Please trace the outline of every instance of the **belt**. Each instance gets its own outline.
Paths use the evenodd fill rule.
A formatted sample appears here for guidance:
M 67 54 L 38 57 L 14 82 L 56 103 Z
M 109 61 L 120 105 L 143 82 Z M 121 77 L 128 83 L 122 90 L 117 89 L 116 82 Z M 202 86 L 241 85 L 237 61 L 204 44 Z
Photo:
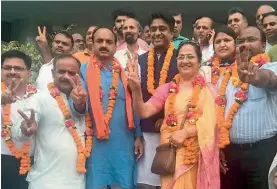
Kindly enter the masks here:
M 253 143 L 237 144 L 232 143 L 231 145 L 242 149 L 248 149 L 255 148 L 260 145 L 263 145 L 267 143 L 271 143 L 273 141 L 277 141 L 277 135 L 274 136 L 270 138 L 261 140 Z M 273 142 L 272 144 L 274 144 Z

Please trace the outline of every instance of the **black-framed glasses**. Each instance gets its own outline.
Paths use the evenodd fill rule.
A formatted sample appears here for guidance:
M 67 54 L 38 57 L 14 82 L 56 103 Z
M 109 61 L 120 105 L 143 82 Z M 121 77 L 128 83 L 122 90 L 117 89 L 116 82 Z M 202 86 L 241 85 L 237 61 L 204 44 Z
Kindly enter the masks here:
M 6 71 L 12 71 L 12 69 L 16 72 L 21 72 L 25 70 L 26 70 L 26 68 L 19 66 L 14 66 L 4 65 L 6 66 L 2 66 L 1 68 Z

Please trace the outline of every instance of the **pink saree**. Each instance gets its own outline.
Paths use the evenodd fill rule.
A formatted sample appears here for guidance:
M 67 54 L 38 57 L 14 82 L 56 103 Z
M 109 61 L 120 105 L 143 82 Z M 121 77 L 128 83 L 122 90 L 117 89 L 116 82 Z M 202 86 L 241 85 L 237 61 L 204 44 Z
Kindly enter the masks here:
M 175 174 L 165 176 L 161 176 L 161 181 L 162 189 L 220 189 L 220 176 L 219 155 L 218 140 L 216 124 L 216 107 L 214 99 L 216 95 L 216 91 L 211 84 L 201 90 L 199 98 L 198 107 L 202 109 L 203 115 L 198 120 L 196 124 L 197 129 L 198 143 L 200 150 L 198 163 L 191 165 L 185 165 L 183 156 L 186 149 L 182 147 L 177 150 Z M 176 96 L 174 109 L 178 117 L 178 123 L 180 123 L 183 117 L 187 103 L 191 99 L 192 89 L 188 88 L 180 88 L 179 92 Z M 169 84 L 165 84 L 159 88 L 149 101 L 153 105 L 160 111 L 165 106 L 167 106 L 167 100 Z M 168 126 L 164 123 L 161 128 L 161 144 L 167 143 L 172 134 L 179 129 L 179 126 L 171 127 Z

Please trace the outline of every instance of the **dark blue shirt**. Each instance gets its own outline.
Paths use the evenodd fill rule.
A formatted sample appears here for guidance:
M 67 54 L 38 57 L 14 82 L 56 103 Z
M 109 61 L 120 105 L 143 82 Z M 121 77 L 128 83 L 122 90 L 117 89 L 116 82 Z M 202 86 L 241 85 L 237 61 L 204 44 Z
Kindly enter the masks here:
M 138 61 L 140 65 L 141 69 L 141 81 L 142 93 L 144 102 L 146 102 L 150 99 L 152 95 L 148 93 L 147 86 L 147 70 L 148 64 L 147 66 L 148 58 L 148 52 L 146 52 L 138 57 Z M 147 119 L 142 119 L 141 122 L 141 128 L 143 132 L 156 132 L 155 127 L 155 122 L 159 119 L 164 117 L 164 110 L 161 111 L 161 112 Z M 166 52 L 165 52 L 159 57 L 159 61 L 157 55 L 155 55 L 154 71 L 155 83 L 154 87 L 156 89 L 159 83 L 160 78 L 160 74 L 166 54 Z M 175 49 L 172 57 L 168 72 L 168 76 L 166 80 L 166 82 L 170 82 L 178 72 L 177 68 L 176 55 L 176 51 Z

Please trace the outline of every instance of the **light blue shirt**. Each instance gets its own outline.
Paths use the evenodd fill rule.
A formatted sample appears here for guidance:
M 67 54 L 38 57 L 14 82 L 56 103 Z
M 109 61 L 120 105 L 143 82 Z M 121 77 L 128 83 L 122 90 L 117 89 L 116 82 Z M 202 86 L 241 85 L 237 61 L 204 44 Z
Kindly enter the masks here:
M 248 100 L 241 105 L 237 113 L 235 114 L 230 131 L 230 141 L 236 144 L 253 143 L 258 141 L 272 137 L 277 134 L 277 89 L 271 89 L 257 88 L 249 84 Z M 226 117 L 235 99 L 234 94 L 241 88 L 235 88 L 232 84 L 232 79 L 230 79 L 227 87 L 226 92 L 227 104 L 225 110 L 225 117 Z M 272 63 L 268 63 L 262 66 L 260 69 L 267 69 L 273 71 L 277 76 L 277 62 Z

